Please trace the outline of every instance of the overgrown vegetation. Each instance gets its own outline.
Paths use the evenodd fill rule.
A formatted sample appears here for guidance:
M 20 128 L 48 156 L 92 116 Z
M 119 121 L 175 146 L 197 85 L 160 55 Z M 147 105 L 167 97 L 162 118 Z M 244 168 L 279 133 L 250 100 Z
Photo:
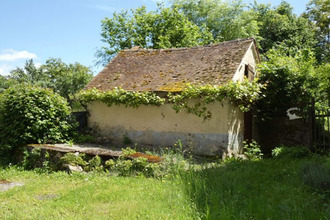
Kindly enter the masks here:
M 256 161 L 240 161 L 234 160 L 223 165 L 190 172 L 183 172 L 181 176 L 187 194 L 196 208 L 199 216 L 203 219 L 310 219 L 323 219 L 330 215 L 329 202 L 329 198 L 321 194 L 315 194 L 304 184 L 306 176 L 302 179 L 299 173 L 301 168 L 308 160 L 295 159 L 294 158 L 277 160 L 267 159 Z M 330 180 L 325 180 L 330 168 L 328 165 L 327 170 L 316 172 L 315 176 L 318 176 L 317 183 L 324 185 L 326 181 L 328 185 Z M 323 159 L 317 159 L 314 163 L 319 164 Z M 311 175 L 311 171 L 309 170 L 303 173 Z M 317 179 L 312 177 L 313 181 Z
M 264 120 L 279 115 L 283 116 L 288 108 L 299 107 L 301 115 L 305 114 L 313 99 L 317 99 L 317 106 L 329 105 L 329 95 L 327 90 L 330 86 L 328 78 L 329 72 L 327 66 L 329 62 L 329 15 L 328 0 L 311 0 L 307 6 L 306 12 L 299 16 L 295 15 L 289 3 L 283 1 L 278 5 L 273 7 L 269 4 L 260 4 L 256 2 L 247 7 L 240 1 L 228 1 L 206 0 L 197 1 L 185 0 L 171 0 L 166 8 L 161 2 L 156 11 L 149 11 L 144 7 L 118 13 L 114 13 L 112 17 L 102 20 L 102 40 L 106 44 L 98 53 L 99 63 L 107 63 L 119 50 L 136 46 L 147 48 L 187 47 L 195 45 L 202 45 L 249 37 L 255 37 L 262 57 L 259 83 L 268 85 L 261 90 L 265 97 L 261 99 L 255 110 L 258 114 L 258 118 Z M 181 99 L 183 103 L 175 103 L 175 108 L 192 112 L 203 117 L 209 117 L 209 112 L 203 108 L 203 102 L 207 102 L 211 99 L 206 96 L 201 102 L 193 106 L 187 106 L 185 94 L 191 96 L 191 93 L 200 92 L 201 88 L 195 88 L 188 92 L 184 92 L 176 99 Z
M 314 161 L 309 161 L 302 165 L 300 172 L 302 179 L 304 183 L 311 187 L 311 189 L 323 196 L 327 200 L 329 200 L 330 194 L 330 174 L 329 157 L 328 160 L 328 164 L 326 164 Z
M 243 143 L 244 153 L 247 158 L 247 159 L 252 160 L 257 160 L 262 159 L 263 155 L 260 145 L 254 140 L 250 141 L 252 142 L 248 142 L 244 141 Z
M 304 158 L 308 156 L 310 156 L 310 150 L 305 146 L 298 146 L 292 147 L 284 146 L 280 146 L 275 148 L 272 150 L 272 156 L 275 158 Z
M 51 91 L 52 90 L 33 87 L 13 87 L 4 91 L 0 96 L 0 152 L 2 161 L 11 159 L 14 151 L 27 144 L 34 143 L 45 143 L 64 142 L 72 137 L 75 130 L 75 123 L 70 117 L 70 108 L 67 104 L 66 100 Z
M 26 149 L 23 152 L 23 158 L 20 164 L 24 169 L 29 170 L 36 169 L 34 170 L 39 170 L 43 172 L 50 172 L 54 170 L 55 170 L 55 168 L 50 162 L 50 156 L 48 152 L 47 151 L 43 151 L 39 148 L 35 148 L 30 151 Z
M 64 212 L 66 218 L 77 218 L 89 216 L 93 218 L 107 218 L 111 216 L 115 218 L 145 218 L 149 217 L 153 219 L 230 219 L 234 218 L 241 219 L 251 218 L 256 219 L 323 219 L 330 215 L 329 203 L 329 178 L 330 164 L 329 159 L 308 153 L 309 157 L 297 158 L 294 154 L 290 154 L 285 157 L 275 159 L 257 159 L 251 156 L 249 160 L 231 158 L 225 161 L 211 160 L 204 160 L 202 164 L 184 156 L 182 149 L 164 151 L 162 162 L 157 164 L 148 163 L 146 158 L 139 158 L 129 159 L 123 157 L 116 160 L 109 160 L 105 162 L 105 167 L 99 156 L 88 158 L 84 155 L 68 154 L 60 160 L 65 163 L 83 166 L 88 173 L 73 173 L 69 175 L 62 172 L 47 173 L 39 169 L 32 171 L 24 171 L 16 167 L 0 169 L 0 179 L 22 182 L 26 185 L 1 193 L 3 210 L 0 214 L 0 218 L 8 218 L 13 216 L 23 218 L 31 218 L 43 216 L 62 217 Z M 124 155 L 129 156 L 136 152 L 131 149 L 126 149 Z M 161 178 L 155 174 L 161 169 L 162 173 Z M 41 152 L 35 151 L 30 159 Z M 257 144 L 253 144 L 253 149 L 258 149 Z M 257 157 L 260 153 L 251 153 Z M 150 168 L 151 164 L 158 168 Z M 29 212 L 28 216 L 22 210 Z M 35 204 L 31 208 L 31 201 Z M 176 203 L 178 207 L 171 207 Z M 100 172 L 105 168 L 106 172 Z
M 71 105 L 71 100 L 73 95 L 85 87 L 86 85 L 91 79 L 93 75 L 90 69 L 78 63 L 70 64 L 64 63 L 61 59 L 49 58 L 45 63 L 39 67 L 37 67 L 33 60 L 27 60 L 23 68 L 16 67 L 18 68 L 11 70 L 9 76 L 0 76 L 0 93 L 5 89 L 14 86 L 36 86 L 44 88 L 50 88 L 56 93 L 64 97 Z
M 252 108 L 252 104 L 261 96 L 260 92 L 264 85 L 254 82 L 245 81 L 243 82 L 229 83 L 222 86 L 213 86 L 209 85 L 203 86 L 189 85 L 188 83 L 181 93 L 177 94 L 168 94 L 167 100 L 176 112 L 183 111 L 194 114 L 205 119 L 209 119 L 212 115 L 205 105 L 216 102 L 223 102 L 227 100 L 238 106 L 243 111 L 247 111 Z M 126 91 L 120 88 L 116 88 L 110 91 L 105 92 L 94 89 L 82 91 L 76 96 L 78 100 L 82 102 L 84 105 L 93 101 L 99 101 L 111 106 L 114 104 L 119 105 L 121 104 L 127 107 L 132 107 L 136 108 L 142 105 L 150 105 L 159 106 L 165 104 L 165 99 L 158 96 L 152 92 L 144 92 Z M 194 104 L 190 104 L 190 100 L 193 100 Z
M 301 50 L 294 48 L 289 49 L 282 46 L 275 50 L 271 49 L 266 55 L 268 59 L 259 65 L 260 73 L 259 82 L 267 85 L 262 90 L 263 95 L 260 100 L 258 100 L 256 108 L 259 118 L 269 118 L 279 116 L 286 116 L 288 108 L 298 107 L 301 115 L 307 114 L 307 111 L 313 98 L 319 97 L 320 84 L 325 82 L 315 73 L 315 62 L 314 54 L 309 50 Z M 320 105 L 325 101 L 320 99 L 318 99 Z
M 165 99 L 158 96 L 152 92 L 144 92 L 126 91 L 121 88 L 116 88 L 112 90 L 106 92 L 98 90 L 94 88 L 89 90 L 84 90 L 77 94 L 77 99 L 84 104 L 89 103 L 93 101 L 99 101 L 111 106 L 114 104 L 119 105 L 121 104 L 127 107 L 132 107 L 136 108 L 142 105 L 152 105 L 159 106 L 165 103 Z
M 131 149 L 126 149 L 120 158 L 103 161 L 99 156 L 92 157 L 82 154 L 65 154 L 58 162 L 52 161 L 49 152 L 36 149 L 24 152 L 20 165 L 25 169 L 34 169 L 27 172 L 18 167 L 0 168 L 0 179 L 23 182 L 25 186 L 0 193 L 1 206 L 0 219 L 69 218 L 164 219 L 327 219 L 330 214 L 330 158 L 313 154 L 306 147 L 295 147 L 279 146 L 273 150 L 273 158 L 264 159 L 259 145 L 253 141 L 243 145 L 246 159 L 229 158 L 224 161 L 205 159 L 197 160 L 185 153 L 179 141 L 177 149 L 164 150 L 156 164 L 147 160 L 157 155 L 147 152 L 145 157 Z M 94 90 L 80 92 L 82 102 L 100 101 L 110 105 L 123 105 L 136 108 L 141 105 L 162 105 L 167 101 L 172 103 L 174 110 L 190 112 L 206 119 L 212 117 L 205 105 L 215 102 L 230 101 L 246 112 L 259 97 L 257 110 L 259 119 L 266 119 L 275 115 L 284 115 L 289 107 L 298 107 L 303 114 L 313 98 L 316 102 L 316 108 L 323 111 L 329 108 L 330 101 L 329 46 L 329 0 L 311 0 L 303 16 L 295 15 L 290 5 L 284 1 L 276 7 L 255 3 L 249 8 L 245 8 L 240 1 L 192 0 L 172 0 L 170 6 L 159 5 L 158 10 L 149 12 L 143 7 L 127 12 L 115 13 L 112 18 L 102 20 L 102 39 L 107 45 L 98 52 L 99 63 L 105 63 L 121 49 L 137 46 L 152 48 L 185 47 L 219 42 L 254 36 L 260 48 L 263 61 L 259 68 L 260 76 L 258 83 L 229 84 L 222 87 L 189 85 L 179 94 L 170 94 L 166 100 L 150 92 L 129 92 L 118 88 L 105 93 Z M 47 89 L 35 88 L 26 85 L 36 85 L 49 88 L 71 101 L 72 95 L 85 86 L 91 77 L 90 69 L 78 64 L 67 65 L 58 59 L 49 59 L 41 68 L 36 68 L 31 59 L 24 67 L 12 71 L 9 77 L 0 76 L 0 161 L 8 164 L 14 162 L 11 156 L 16 156 L 16 150 L 27 143 L 72 142 L 73 125 L 69 117 L 70 109 L 64 100 Z M 52 172 L 66 165 L 81 166 L 84 173 Z M 80 137 L 82 142 L 93 139 Z M 131 144 L 127 138 L 125 144 Z
M 93 156 L 80 153 L 67 153 L 63 156 L 59 158 L 53 153 L 51 154 L 45 150 L 39 148 L 25 149 L 22 161 L 18 164 L 27 169 L 35 169 L 41 172 L 51 172 L 65 170 L 71 172 L 68 166 L 81 167 L 81 171 L 88 172 L 103 172 L 108 173 L 113 176 L 134 177 L 152 177 L 158 179 L 175 179 L 179 173 L 184 170 L 188 170 L 189 164 L 193 162 L 193 158 L 187 158 L 181 153 L 175 153 L 173 150 L 169 149 L 160 156 L 154 153 L 148 152 L 145 154 L 138 152 L 128 147 L 121 150 L 123 151 L 122 155 L 117 158 L 105 160 L 98 156 Z
M 236 105 L 243 111 L 247 111 L 251 109 L 253 103 L 261 96 L 261 92 L 260 92 L 263 87 L 263 85 L 256 82 L 243 81 L 245 82 L 241 82 L 229 83 L 222 86 L 213 86 L 209 85 L 203 86 L 197 86 L 189 85 L 179 94 L 174 94 L 176 95 L 169 94 L 169 102 L 173 104 L 173 109 L 177 112 L 183 110 L 189 113 L 192 113 L 196 115 L 205 119 L 209 118 L 212 116 L 211 112 L 207 109 L 206 105 L 211 103 L 218 102 L 222 103 L 226 100 Z M 194 104 L 189 104 L 190 100 L 193 100 Z

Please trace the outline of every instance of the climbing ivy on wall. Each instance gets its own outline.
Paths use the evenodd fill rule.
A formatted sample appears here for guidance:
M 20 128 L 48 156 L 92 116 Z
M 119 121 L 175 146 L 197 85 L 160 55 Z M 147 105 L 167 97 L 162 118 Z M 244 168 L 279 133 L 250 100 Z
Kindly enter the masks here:
M 209 119 L 212 115 L 206 106 L 211 103 L 218 102 L 222 103 L 226 100 L 237 106 L 243 111 L 248 111 L 252 105 L 261 95 L 261 90 L 264 86 L 254 81 L 252 82 L 247 80 L 243 82 L 233 82 L 220 86 L 214 86 L 208 85 L 200 86 L 187 84 L 181 93 L 168 93 L 167 98 L 161 98 L 154 92 L 150 92 L 146 91 L 142 92 L 132 91 L 127 91 L 121 88 L 116 88 L 106 92 L 95 89 L 85 90 L 81 92 L 77 95 L 77 99 L 85 105 L 94 101 L 101 101 L 109 106 L 116 105 L 124 105 L 127 107 L 137 108 L 141 105 L 148 105 L 159 106 L 165 104 L 165 101 L 172 104 L 172 108 L 177 112 L 184 111 L 188 113 L 192 113 L 204 119 Z
M 192 113 L 196 115 L 205 119 L 211 118 L 212 114 L 207 108 L 206 105 L 211 103 L 218 102 L 222 103 L 227 100 L 237 106 L 243 111 L 245 112 L 251 109 L 253 103 L 259 98 L 261 94 L 260 92 L 263 85 L 256 82 L 252 82 L 245 80 L 247 81 L 233 83 L 233 82 L 220 86 L 213 86 L 209 85 L 201 86 L 188 85 L 180 94 L 174 94 L 168 93 L 169 101 L 172 105 L 173 109 L 177 112 L 184 110 L 185 112 Z M 189 100 L 194 100 L 192 102 Z
M 77 94 L 76 98 L 81 102 L 85 104 L 89 103 L 93 101 L 99 101 L 104 103 L 108 105 L 110 108 L 113 104 L 118 105 L 122 104 L 128 107 L 138 108 L 141 105 L 150 105 L 159 106 L 165 104 L 165 99 L 158 96 L 153 92 L 145 92 L 127 91 L 121 88 L 115 88 L 112 90 L 106 92 L 98 90 L 94 88 L 93 89 L 81 91 L 81 92 Z

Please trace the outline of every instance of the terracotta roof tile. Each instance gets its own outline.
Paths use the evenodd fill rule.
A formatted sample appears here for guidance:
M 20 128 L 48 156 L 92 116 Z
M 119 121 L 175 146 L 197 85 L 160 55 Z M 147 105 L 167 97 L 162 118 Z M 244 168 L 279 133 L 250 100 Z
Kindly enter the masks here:
M 163 49 L 153 50 L 155 49 L 145 49 L 133 48 L 129 50 L 122 50 L 117 55 L 87 86 L 87 89 L 94 87 L 105 92 L 116 87 L 121 87 L 126 90 L 141 91 L 181 91 L 183 87 L 186 83 L 202 85 L 208 84 L 215 85 L 220 85 L 230 81 L 233 77 L 246 52 L 254 39 L 250 38 L 224 42 L 217 44 L 187 48 Z

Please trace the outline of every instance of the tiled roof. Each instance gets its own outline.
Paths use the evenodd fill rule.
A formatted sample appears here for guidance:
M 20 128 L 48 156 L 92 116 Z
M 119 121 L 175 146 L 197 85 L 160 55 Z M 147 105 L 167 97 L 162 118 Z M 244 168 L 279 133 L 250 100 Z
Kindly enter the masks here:
M 114 59 L 87 85 L 87 89 L 95 87 L 100 90 L 105 91 L 118 87 L 131 91 L 181 91 L 183 87 L 186 83 L 201 85 L 211 84 L 212 85 L 220 85 L 230 81 L 233 77 L 245 54 L 254 39 L 250 38 L 224 42 L 217 44 L 187 48 L 163 49 L 141 49 L 135 48 L 120 51 Z

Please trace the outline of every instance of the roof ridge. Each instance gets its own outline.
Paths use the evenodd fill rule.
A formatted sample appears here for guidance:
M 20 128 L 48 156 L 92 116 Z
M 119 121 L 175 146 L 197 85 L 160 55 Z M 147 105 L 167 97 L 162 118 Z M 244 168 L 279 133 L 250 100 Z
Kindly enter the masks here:
M 248 37 L 250 38 L 241 38 L 233 40 L 220 42 L 218 43 L 211 44 L 205 45 L 200 45 L 192 47 L 188 47 L 170 48 L 154 49 L 140 48 L 142 47 L 137 48 L 137 46 L 135 46 L 129 49 L 124 49 L 118 52 L 137 52 L 146 51 L 150 52 L 159 51 L 171 51 L 176 50 L 176 51 L 180 50 L 195 49 L 210 47 L 218 46 L 226 44 L 249 41 L 254 41 L 256 40 L 252 37 Z

